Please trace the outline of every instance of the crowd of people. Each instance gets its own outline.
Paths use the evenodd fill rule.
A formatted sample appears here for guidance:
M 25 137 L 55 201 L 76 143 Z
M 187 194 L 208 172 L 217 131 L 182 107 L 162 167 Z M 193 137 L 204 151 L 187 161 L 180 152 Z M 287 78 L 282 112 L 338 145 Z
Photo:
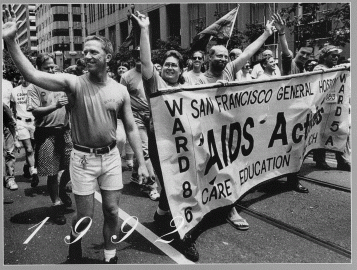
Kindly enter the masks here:
M 14 88 L 11 83 L 3 79 L 4 141 L 4 158 L 6 166 L 4 185 L 11 190 L 17 190 L 14 174 L 15 150 L 23 145 L 26 153 L 25 174 L 32 178 L 31 187 L 35 188 L 39 183 L 39 176 L 47 176 L 47 188 L 50 195 L 53 221 L 60 225 L 67 223 L 63 210 L 73 204 L 65 189 L 70 180 L 75 200 L 76 212 L 72 220 L 68 260 L 71 264 L 82 260 L 81 239 L 74 241 L 88 225 L 94 213 L 94 193 L 98 184 L 102 196 L 104 221 L 103 230 L 105 263 L 117 263 L 116 245 L 111 241 L 111 237 L 119 232 L 118 214 L 120 191 L 123 187 L 122 168 L 132 171 L 131 180 L 152 200 L 159 202 L 153 220 L 161 226 L 169 226 L 172 218 L 164 183 L 150 107 L 149 95 L 163 88 L 168 89 L 183 85 L 196 85 L 219 82 L 257 80 L 335 67 L 341 50 L 330 44 L 321 49 L 318 59 L 312 59 L 313 47 L 303 45 L 294 56 L 288 46 L 285 35 L 285 24 L 278 14 L 274 14 L 271 21 L 267 21 L 264 32 L 252 43 L 243 50 L 236 48 L 229 52 L 225 46 L 215 45 L 209 51 L 208 56 L 202 51 L 194 51 L 186 66 L 181 54 L 174 50 L 167 51 L 161 63 L 152 63 L 149 36 L 149 18 L 139 12 L 132 15 L 140 27 L 140 47 L 133 49 L 132 56 L 135 66 L 123 61 L 118 61 L 114 70 L 109 72 L 108 65 L 113 56 L 113 47 L 109 40 L 100 36 L 87 36 L 84 43 L 84 58 L 62 72 L 58 71 L 53 59 L 50 54 L 39 54 L 36 61 L 36 69 L 25 56 L 16 41 L 17 25 L 13 10 L 6 10 L 7 21 L 3 26 L 3 38 L 15 64 L 21 73 L 21 85 Z M 277 31 L 282 51 L 280 70 L 271 50 L 264 50 L 262 60 L 251 68 L 250 60 L 274 32 L 274 27 Z M 190 233 L 180 240 L 181 251 L 189 260 L 196 261 L 200 258 Z M 238 230 L 249 230 L 249 223 L 239 215 L 233 204 L 230 208 L 226 221 Z M 337 169 L 350 171 L 350 147 L 348 139 L 345 152 L 336 154 Z M 307 193 L 308 189 L 301 185 L 296 173 L 287 176 L 288 186 L 294 191 Z M 317 168 L 330 169 L 325 160 L 325 150 L 318 150 L 313 152 Z M 75 231 L 74 226 L 84 217 L 90 217 L 81 222 Z M 205 57 L 209 64 L 204 68 Z M 162 188 L 159 194 L 157 181 Z M 122 156 L 127 164 L 121 164 Z

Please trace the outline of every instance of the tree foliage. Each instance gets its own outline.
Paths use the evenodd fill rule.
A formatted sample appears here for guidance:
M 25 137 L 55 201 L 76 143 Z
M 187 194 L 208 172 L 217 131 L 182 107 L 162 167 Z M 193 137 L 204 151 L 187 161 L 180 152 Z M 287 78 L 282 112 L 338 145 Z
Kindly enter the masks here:
M 334 8 L 326 10 L 327 3 L 301 3 L 299 4 L 295 3 L 288 7 L 281 10 L 281 14 L 286 21 L 287 27 L 289 28 L 290 32 L 295 34 L 298 43 L 304 43 L 307 41 L 317 44 L 316 39 L 323 38 L 331 44 L 344 47 L 348 43 L 350 43 L 350 3 L 336 3 Z M 303 9 L 303 15 L 297 15 L 300 7 Z
M 19 71 L 15 65 L 9 53 L 5 48 L 3 51 L 3 64 L 4 62 L 3 71 L 3 77 L 6 79 L 11 81 L 12 79 L 21 75 Z M 30 52 L 32 51 L 26 46 L 27 47 L 21 48 L 21 49 L 25 56 L 29 59 L 31 63 L 35 66 L 35 62 L 36 56 L 34 52 Z
M 165 53 L 170 50 L 176 50 L 180 53 L 181 53 L 185 62 L 189 57 L 190 59 L 190 49 L 188 48 L 182 48 L 180 45 L 180 39 L 179 37 L 171 36 L 167 41 L 161 40 L 162 39 L 157 40 L 155 46 L 156 50 L 152 50 L 152 62 L 154 63 L 158 63 L 162 64 L 162 61 Z

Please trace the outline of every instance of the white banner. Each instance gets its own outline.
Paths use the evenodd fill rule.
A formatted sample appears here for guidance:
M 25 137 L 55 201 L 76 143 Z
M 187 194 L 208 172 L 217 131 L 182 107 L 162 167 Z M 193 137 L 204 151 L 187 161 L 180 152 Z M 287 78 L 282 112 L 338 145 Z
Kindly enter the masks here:
M 232 82 L 225 86 L 214 84 L 174 91 L 161 91 L 151 97 L 151 102 L 154 125 L 161 165 L 167 196 L 173 217 L 184 216 L 184 224 L 177 224 L 181 238 L 197 224 L 211 210 L 234 203 L 244 194 L 255 186 L 270 179 L 279 177 L 292 172 L 298 172 L 306 155 L 313 149 L 324 148 L 336 151 L 344 151 L 350 126 L 350 70 L 340 69 L 321 73 L 316 72 L 283 77 L 269 81 L 255 81 L 247 83 Z

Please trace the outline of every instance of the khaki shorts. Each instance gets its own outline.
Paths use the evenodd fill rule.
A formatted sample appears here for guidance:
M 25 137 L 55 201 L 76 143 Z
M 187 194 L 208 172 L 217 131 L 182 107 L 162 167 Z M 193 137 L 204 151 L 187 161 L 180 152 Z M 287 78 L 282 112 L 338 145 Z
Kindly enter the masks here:
M 108 154 L 99 155 L 91 154 L 74 149 L 71 151 L 70 168 L 70 173 L 72 184 L 72 193 L 79 195 L 89 195 L 95 192 L 98 185 L 101 190 L 119 190 L 123 188 L 122 175 L 121 160 L 118 148 L 114 147 Z
M 21 120 L 17 120 L 18 134 L 18 140 L 34 139 L 34 133 L 35 129 L 34 122 L 26 122 Z

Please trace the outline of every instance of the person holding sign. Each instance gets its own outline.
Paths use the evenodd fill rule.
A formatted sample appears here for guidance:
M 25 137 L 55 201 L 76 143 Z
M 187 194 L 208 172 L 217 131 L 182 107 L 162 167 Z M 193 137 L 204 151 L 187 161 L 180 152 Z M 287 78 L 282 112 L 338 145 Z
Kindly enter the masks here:
M 149 18 L 143 14 L 137 12 L 132 15 L 137 21 L 141 29 L 140 42 L 140 49 L 141 70 L 144 87 L 148 103 L 150 103 L 149 94 L 159 91 L 160 88 L 171 88 L 180 87 L 185 81 L 182 75 L 184 67 L 184 62 L 181 54 L 174 50 L 167 51 L 164 56 L 161 77 L 151 61 L 151 51 L 149 37 Z M 168 225 L 172 218 L 165 190 L 159 156 L 157 147 L 152 118 L 151 116 L 150 122 L 150 126 L 148 134 L 149 138 L 149 153 L 151 161 L 162 188 L 161 190 L 159 204 L 158 208 L 155 213 L 154 218 L 155 222 Z M 190 235 L 187 233 L 180 243 L 181 250 L 185 257 L 193 261 L 198 261 L 199 255 L 196 249 L 195 244 Z
M 331 45 L 326 45 L 318 52 L 319 58 L 319 64 L 314 67 L 313 71 L 322 70 L 326 70 L 337 66 L 338 60 L 343 49 L 336 48 L 338 47 Z M 345 150 L 342 154 L 341 152 L 336 152 L 337 168 L 338 170 L 351 171 L 350 156 L 351 149 L 350 148 L 349 135 L 348 137 Z M 326 151 L 323 149 L 314 150 L 314 159 L 317 167 L 319 163 L 326 163 L 325 159 L 326 157 Z
M 116 248 L 112 240 L 119 234 L 119 220 L 118 216 L 120 191 L 123 187 L 120 155 L 116 143 L 116 128 L 117 118 L 122 118 L 128 137 L 139 163 L 138 173 L 144 180 L 149 176 L 146 167 L 142 151 L 139 133 L 132 114 L 129 95 L 125 87 L 107 76 L 107 64 L 112 59 L 113 49 L 111 42 L 106 38 L 98 36 L 89 36 L 85 39 L 83 51 L 88 73 L 80 76 L 64 73 L 52 74 L 35 69 L 22 52 L 16 41 L 18 27 L 21 22 L 16 22 L 14 10 L 10 6 L 10 11 L 5 8 L 5 15 L 9 21 L 3 25 L 2 36 L 7 45 L 8 50 L 14 62 L 26 80 L 38 86 L 54 92 L 64 91 L 68 96 L 71 121 L 71 133 L 73 141 L 73 148 L 70 161 L 70 171 L 72 183 L 72 190 L 74 194 L 76 203 L 76 214 L 73 219 L 70 240 L 68 262 L 75 263 L 82 260 L 81 239 L 77 240 L 90 225 L 94 212 L 94 196 L 98 182 L 102 197 L 102 209 L 104 217 L 103 233 L 104 241 L 104 251 L 105 263 L 117 263 Z
M 232 61 L 228 63 L 228 50 L 222 45 L 216 45 L 211 48 L 209 52 L 209 67 L 207 71 L 199 77 L 199 84 L 204 84 L 228 81 L 235 81 L 235 75 L 247 62 L 256 52 L 264 43 L 267 38 L 273 33 L 273 21 L 268 20 L 266 26 L 264 33 L 259 37 L 242 52 L 239 57 Z M 245 219 L 239 215 L 235 207 L 233 206 L 227 217 L 226 221 L 235 228 L 239 230 L 249 230 L 249 225 Z
M 305 68 L 305 64 L 309 59 L 313 51 L 313 48 L 309 46 L 301 46 L 295 57 L 294 58 L 292 53 L 289 49 L 285 34 L 285 22 L 278 13 L 277 13 L 272 16 L 275 21 L 275 26 L 278 32 L 280 42 L 282 50 L 282 75 L 298 74 L 306 72 Z M 292 173 L 287 176 L 287 183 L 290 189 L 294 190 L 301 193 L 307 193 L 310 191 L 301 184 L 298 178 L 298 173 Z

